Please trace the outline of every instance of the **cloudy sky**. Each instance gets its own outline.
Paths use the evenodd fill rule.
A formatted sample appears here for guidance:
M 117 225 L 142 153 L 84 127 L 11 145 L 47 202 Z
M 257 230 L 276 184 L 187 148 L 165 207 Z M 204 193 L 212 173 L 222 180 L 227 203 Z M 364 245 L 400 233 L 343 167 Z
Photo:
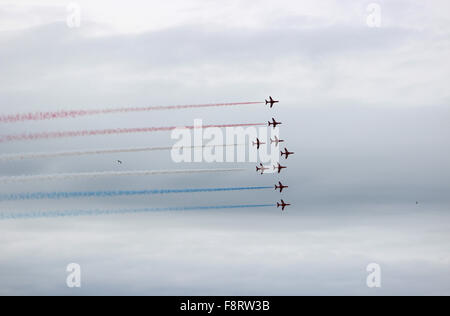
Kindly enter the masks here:
M 0 124 L 0 135 L 66 130 L 187 125 L 200 118 L 207 124 L 265 122 L 273 116 L 284 123 L 279 133 L 294 155 L 287 160 L 288 172 L 277 175 L 257 176 L 253 163 L 173 163 L 169 151 L 116 154 L 0 162 L 1 177 L 77 172 L 206 168 L 246 168 L 238 173 L 82 179 L 19 183 L 0 183 L 1 195 L 30 192 L 195 188 L 272 185 L 280 179 L 290 186 L 281 196 L 293 205 L 283 214 L 275 208 L 163 212 L 106 216 L 0 220 L 0 295 L 45 294 L 69 295 L 92 294 L 210 295 L 389 294 L 450 294 L 450 144 L 449 105 L 450 5 L 448 1 L 376 1 L 380 23 L 374 28 L 371 1 L 269 1 L 265 0 L 199 1 L 192 0 L 150 1 L 66 1 L 0 1 L 0 114 L 76 109 L 250 101 L 262 101 L 271 94 L 282 101 L 271 110 L 262 104 L 236 107 L 101 115 L 74 119 Z M 261 191 L 30 201 L 0 201 L 1 213 L 59 210 L 77 210 L 265 203 L 276 203 L 281 194 L 268 190 Z M 148 133 L 0 143 L 0 155 L 18 153 L 174 145 L 169 132 Z M 67 264 L 78 263 L 82 270 L 82 288 L 67 288 Z M 374 262 L 381 266 L 382 288 L 367 288 L 367 265 Z M 72 27 L 74 9 L 80 8 L 80 26 Z

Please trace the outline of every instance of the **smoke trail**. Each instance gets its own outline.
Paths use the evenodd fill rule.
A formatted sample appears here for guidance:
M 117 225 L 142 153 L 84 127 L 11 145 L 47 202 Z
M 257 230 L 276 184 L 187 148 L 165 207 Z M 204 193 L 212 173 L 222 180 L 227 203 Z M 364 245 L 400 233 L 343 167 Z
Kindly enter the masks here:
M 44 175 L 17 176 L 5 177 L 0 177 L 0 183 L 23 182 L 34 181 L 55 180 L 68 179 L 89 178 L 93 178 L 111 176 L 144 176 L 153 175 L 176 174 L 188 174 L 207 173 L 228 172 L 232 172 L 245 171 L 245 168 L 219 168 L 217 169 L 191 169 L 169 170 L 144 170 L 122 171 L 89 172 L 81 173 L 54 174 Z
M 275 207 L 275 204 L 250 204 L 248 205 L 230 205 L 208 206 L 179 207 L 157 208 L 124 209 L 112 210 L 80 210 L 58 211 L 40 211 L 22 212 L 18 213 L 14 212 L 0 212 L 0 220 L 15 219 L 49 218 L 60 217 L 96 216 L 103 215 L 116 215 L 120 214 L 122 215 L 136 213 L 161 212 L 168 211 L 188 211 L 201 210 L 199 211 L 208 210 L 233 209 L 248 208 L 252 208 Z
M 177 146 L 169 147 L 171 146 L 161 147 L 141 147 L 129 148 L 107 149 L 77 151 L 75 151 L 39 153 L 24 153 L 12 154 L 0 155 L 0 161 L 9 161 L 30 159 L 43 158 L 67 157 L 71 156 L 90 155 L 121 153 L 142 152 L 151 151 L 176 150 L 185 149 L 206 148 L 213 147 L 244 146 L 244 144 L 226 144 L 224 145 L 214 145 L 192 146 Z
M 127 190 L 105 191 L 95 191 L 73 192 L 45 192 L 23 193 L 3 195 L 0 195 L 0 201 L 32 200 L 51 199 L 85 198 L 96 197 L 106 197 L 125 196 L 148 195 L 174 194 L 177 193 L 192 193 L 215 192 L 237 191 L 250 190 L 255 190 L 272 189 L 272 186 L 254 186 L 252 187 L 240 187 L 218 188 L 201 188 L 179 189 L 137 190 Z
M 136 133 L 143 133 L 163 131 L 171 131 L 177 129 L 195 129 L 197 126 L 169 126 L 167 127 L 155 127 L 133 128 L 122 128 L 112 129 L 92 130 L 67 131 L 49 132 L 45 132 L 30 134 L 16 134 L 0 136 L 0 143 L 13 141 L 46 139 L 65 138 L 72 137 L 91 136 Z M 233 124 L 211 125 L 205 125 L 201 128 L 215 128 L 238 127 L 261 126 L 265 126 L 265 123 L 249 123 L 245 124 Z
M 27 121 L 48 120 L 52 119 L 75 118 L 83 116 L 87 116 L 96 115 L 116 113 L 136 112 L 140 112 L 160 110 L 170 110 L 189 109 L 198 108 L 215 107 L 232 106 L 243 105 L 262 104 L 265 102 L 236 102 L 234 103 L 213 103 L 207 104 L 185 105 L 160 106 L 144 107 L 129 107 L 115 108 L 91 110 L 76 110 L 64 111 L 66 110 L 51 112 L 40 112 L 6 115 L 0 116 L 0 123 L 9 123 Z

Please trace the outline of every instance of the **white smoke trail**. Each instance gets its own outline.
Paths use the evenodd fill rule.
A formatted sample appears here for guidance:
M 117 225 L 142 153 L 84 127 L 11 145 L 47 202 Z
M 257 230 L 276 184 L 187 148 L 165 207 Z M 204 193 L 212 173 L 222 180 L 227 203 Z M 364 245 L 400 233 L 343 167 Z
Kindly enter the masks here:
M 59 174 L 20 176 L 0 177 L 0 183 L 28 182 L 31 181 L 59 180 L 64 179 L 94 178 L 113 176 L 148 176 L 153 175 L 176 174 L 190 174 L 207 173 L 230 172 L 234 172 L 245 171 L 245 168 L 218 168 L 216 169 L 191 169 L 169 170 L 143 170 L 121 171 L 90 172 L 78 173 L 65 173 Z
M 102 149 L 94 150 L 72 151 L 50 152 L 26 153 L 20 153 L 0 155 L 0 161 L 11 161 L 31 159 L 65 157 L 87 155 L 96 155 L 103 154 L 124 153 L 141 152 L 154 151 L 160 151 L 176 149 L 191 149 L 200 148 L 219 147 L 240 146 L 244 146 L 244 144 L 227 144 L 223 145 L 214 145 L 192 146 L 181 146 L 151 147 L 120 148 L 114 149 Z

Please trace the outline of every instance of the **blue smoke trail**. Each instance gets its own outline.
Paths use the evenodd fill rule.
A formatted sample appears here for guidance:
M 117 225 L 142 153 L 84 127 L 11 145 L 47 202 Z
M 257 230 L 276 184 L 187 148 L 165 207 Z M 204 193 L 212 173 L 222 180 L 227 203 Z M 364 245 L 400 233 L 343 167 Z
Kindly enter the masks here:
M 206 210 L 232 209 L 249 208 L 275 207 L 275 204 L 250 204 L 248 205 L 230 205 L 208 206 L 179 207 L 157 208 L 124 209 L 112 210 L 80 210 L 58 211 L 40 211 L 22 212 L 18 213 L 14 212 L 4 213 L 0 213 L 0 220 L 17 219 L 51 218 L 64 217 L 92 216 L 107 215 L 111 215 L 139 213 L 155 212 L 174 211 L 188 211 L 197 210 L 201 211 Z
M 23 193 L 4 195 L 0 195 L 0 201 L 32 200 L 51 199 L 83 198 L 98 197 L 130 196 L 143 195 L 169 194 L 176 193 L 190 193 L 213 192 L 230 191 L 253 190 L 261 190 L 274 188 L 271 186 L 255 186 L 251 187 L 241 187 L 219 188 L 202 188 L 180 189 L 145 190 L 129 190 L 107 191 L 96 191 L 74 192 L 45 192 Z

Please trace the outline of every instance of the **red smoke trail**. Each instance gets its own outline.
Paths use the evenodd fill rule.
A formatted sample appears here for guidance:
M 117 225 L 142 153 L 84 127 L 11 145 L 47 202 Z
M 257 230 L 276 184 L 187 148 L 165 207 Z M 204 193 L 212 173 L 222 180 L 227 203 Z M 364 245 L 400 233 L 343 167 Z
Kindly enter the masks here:
M 11 142 L 9 141 L 31 140 L 64 138 L 73 137 L 90 136 L 105 135 L 118 134 L 141 133 L 164 131 L 169 131 L 177 129 L 193 129 L 198 126 L 172 126 L 170 127 L 156 127 L 134 128 L 102 129 L 104 130 L 89 130 L 69 131 L 47 132 L 28 134 L 4 135 L 0 137 L 0 143 Z M 215 128 L 238 127 L 265 126 L 265 123 L 248 123 L 246 124 L 234 124 L 212 125 L 203 125 L 202 128 Z
M 227 106 L 261 104 L 265 102 L 237 102 L 235 103 L 214 103 L 208 104 L 186 105 L 160 106 L 146 107 L 129 107 L 105 109 L 89 110 L 70 110 L 68 111 L 64 110 L 52 112 L 40 112 L 6 115 L 0 115 L 0 123 L 10 123 L 26 121 L 48 120 L 52 119 L 73 118 L 85 116 L 115 113 L 138 112 L 161 110 L 189 109 L 194 108 L 218 107 Z

